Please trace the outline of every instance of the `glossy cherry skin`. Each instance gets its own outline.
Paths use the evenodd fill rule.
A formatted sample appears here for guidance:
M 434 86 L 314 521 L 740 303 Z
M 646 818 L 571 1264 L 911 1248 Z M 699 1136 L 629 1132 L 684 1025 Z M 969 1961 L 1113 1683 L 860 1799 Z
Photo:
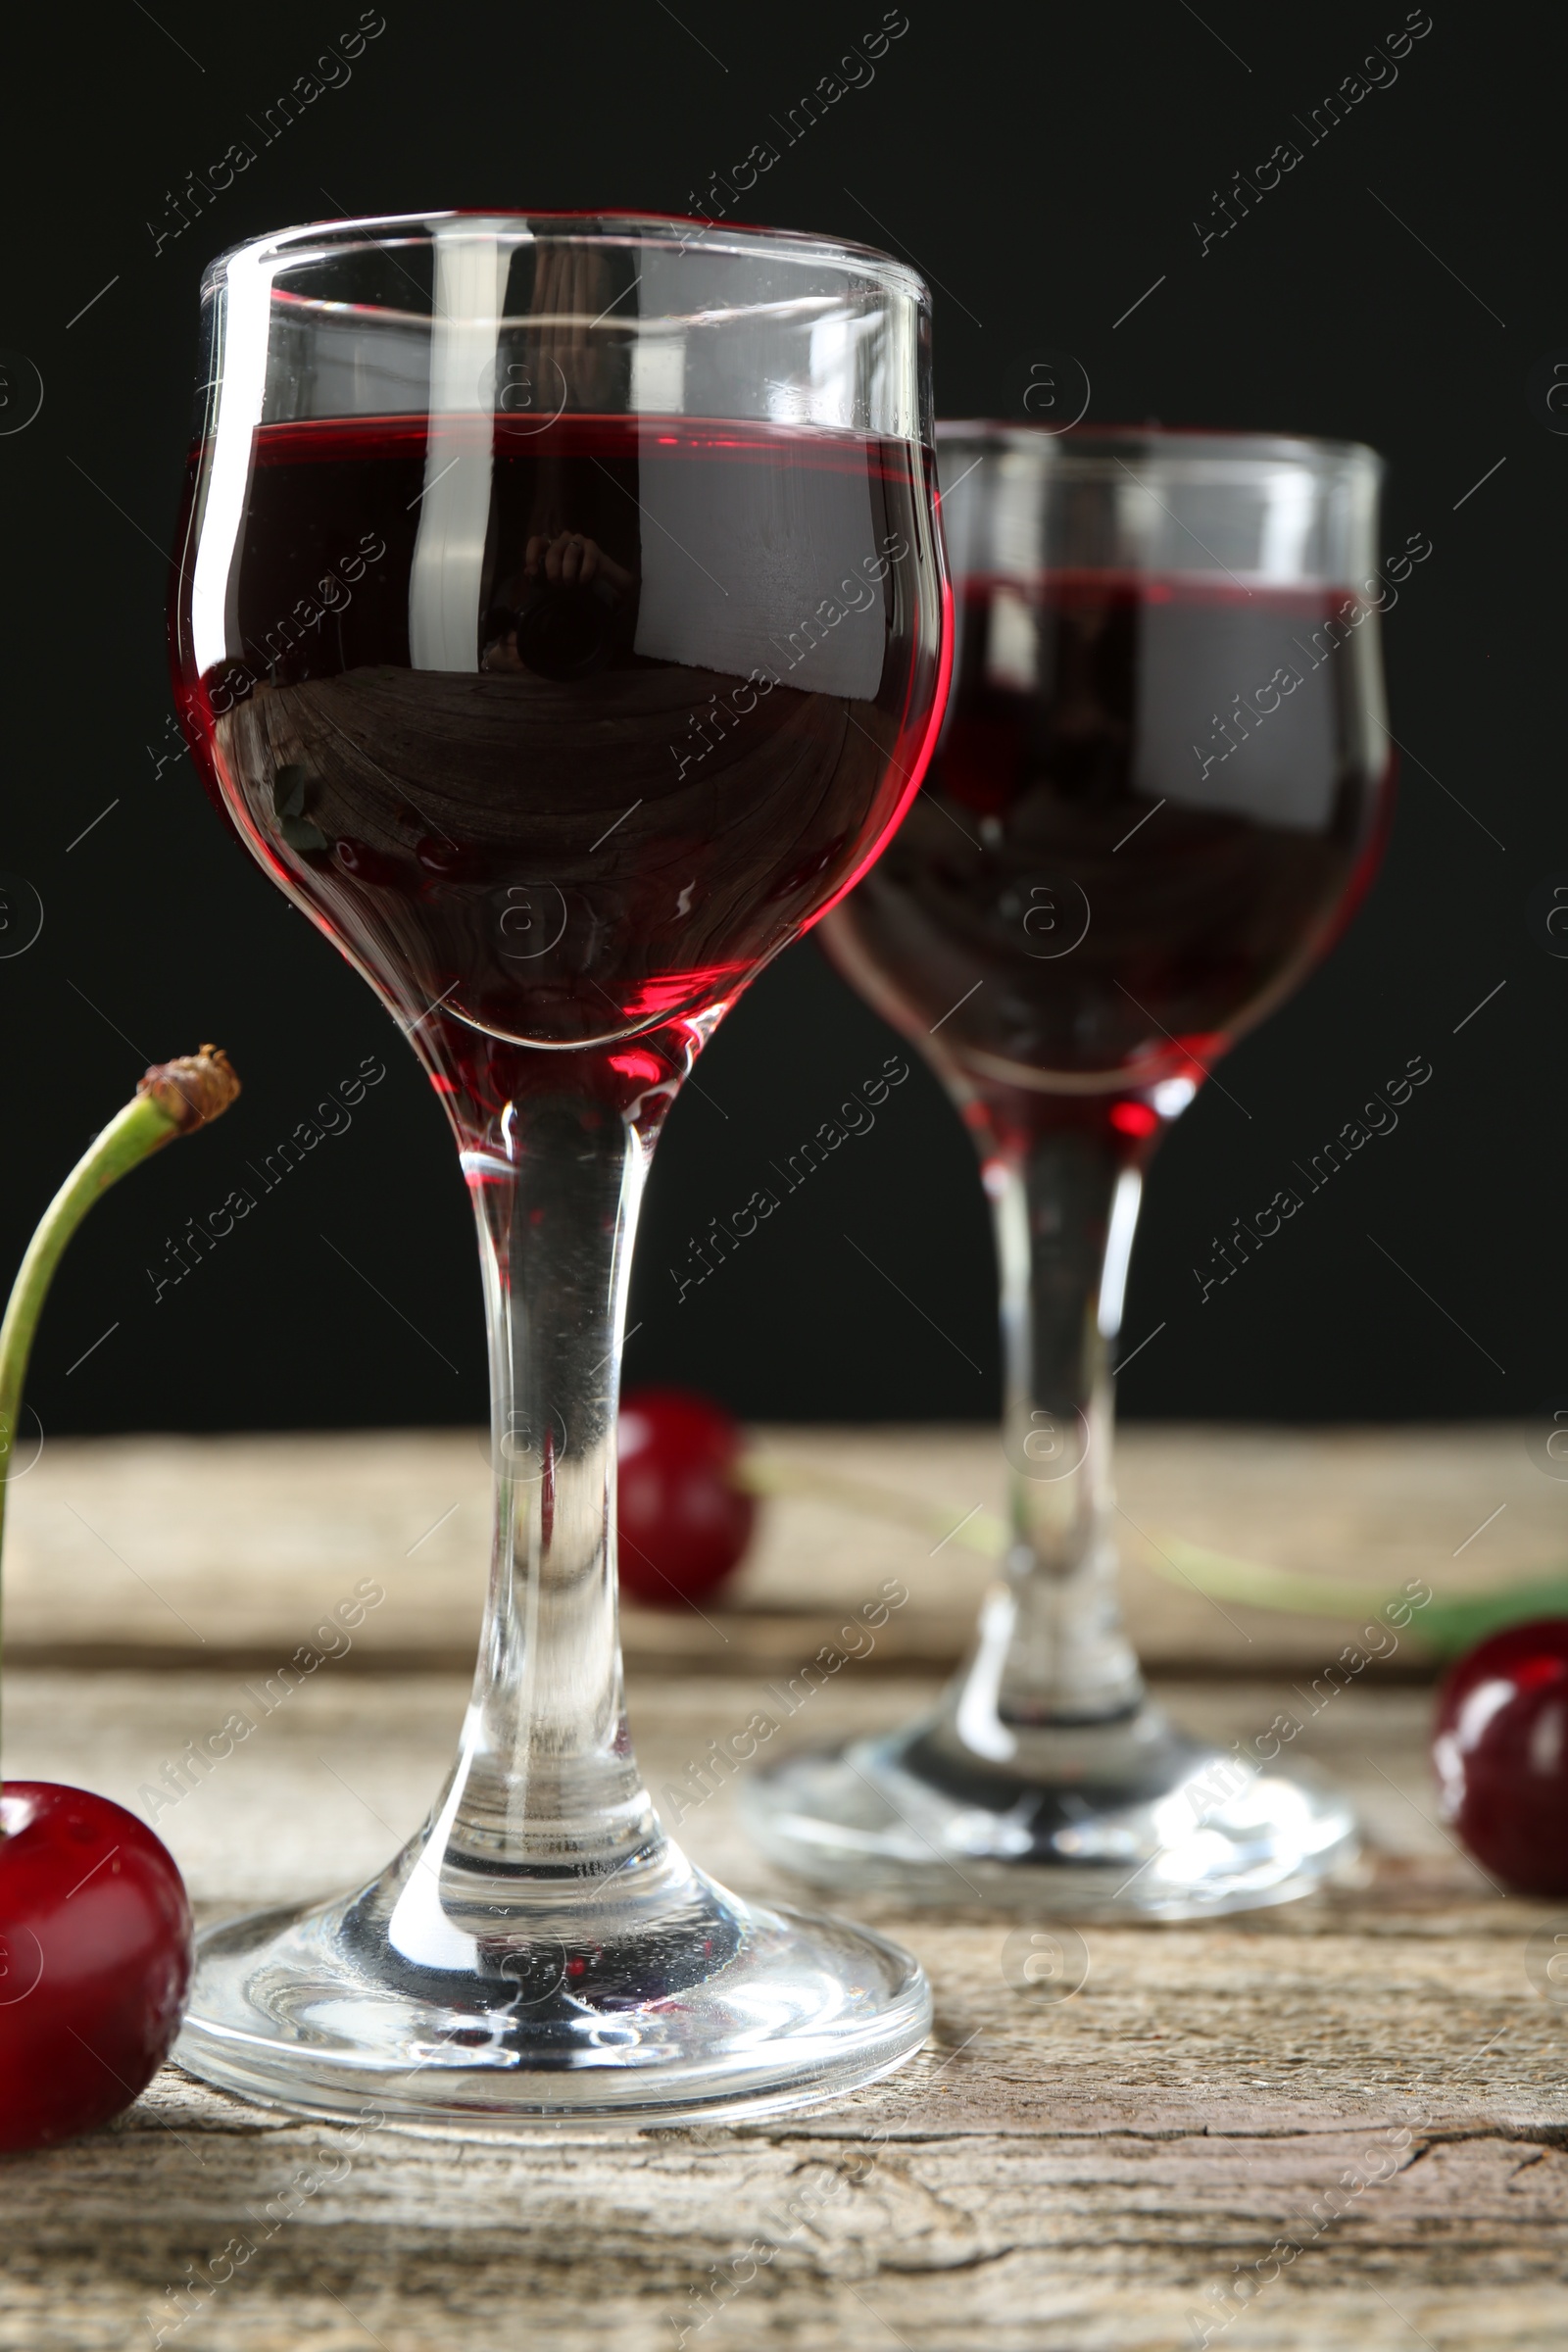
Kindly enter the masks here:
M 1553 1618 L 1510 1627 L 1485 1640 L 1454 1666 L 1440 1695 L 1432 1751 L 1446 1817 L 1462 1842 L 1493 1877 L 1517 1893 L 1568 1895 L 1568 1618 Z
M 618 1441 L 619 1571 L 622 1588 L 637 1600 L 653 1606 L 670 1606 L 712 1590 L 735 1566 L 748 1548 L 756 1518 L 756 1500 L 733 1478 L 744 1445 L 738 1424 L 721 1406 L 694 1392 L 652 1386 L 629 1394 L 622 1401 Z
M 183 1884 L 170 1852 L 142 1821 L 104 1797 L 58 1784 L 9 1781 L 0 1794 L 0 2150 L 45 2147 L 103 2124 L 131 2104 L 170 2053 L 181 2018 L 192 1963 L 191 1917 Z

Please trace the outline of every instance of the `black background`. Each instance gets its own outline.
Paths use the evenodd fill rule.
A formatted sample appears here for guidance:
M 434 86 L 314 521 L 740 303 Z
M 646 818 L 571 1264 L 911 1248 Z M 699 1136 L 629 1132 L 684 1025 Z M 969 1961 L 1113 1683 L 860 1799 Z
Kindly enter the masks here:
M 1161 1151 L 1135 1263 L 1125 1344 L 1165 1325 L 1123 1379 L 1123 1409 L 1145 1415 L 1332 1418 L 1492 1415 L 1534 1408 L 1555 1389 L 1567 970 L 1529 930 L 1530 898 L 1568 865 L 1563 801 L 1563 533 L 1568 449 L 1526 396 L 1531 368 L 1568 354 L 1558 193 L 1564 35 L 1545 19 L 1435 1 L 1431 29 L 1331 133 L 1309 146 L 1302 122 L 1406 16 L 1403 7 L 983 8 L 908 0 L 908 26 L 859 87 L 787 148 L 777 122 L 881 17 L 881 6 L 555 10 L 393 1 L 351 74 L 265 148 L 252 121 L 358 19 L 355 6 L 213 12 L 161 3 L 60 20 L 54 69 L 9 76 L 4 324 L 12 421 L 44 385 L 38 416 L 0 438 L 7 683 L 0 870 L 32 883 L 46 913 L 36 944 L 0 963 L 6 1063 L 0 1255 L 12 1261 L 56 1181 L 149 1060 L 220 1039 L 246 1082 L 223 1126 L 141 1171 L 83 1230 L 51 1299 L 29 1393 L 51 1431 L 478 1421 L 484 1408 L 479 1291 L 463 1189 L 439 1107 L 368 991 L 224 836 L 172 732 L 163 640 L 166 568 L 190 416 L 198 276 L 210 254 L 264 230 L 327 215 L 470 205 L 684 210 L 759 140 L 783 148 L 748 217 L 894 246 L 936 280 L 938 413 L 997 414 L 1032 353 L 1074 352 L 1092 379 L 1091 418 L 1289 429 L 1370 440 L 1391 460 L 1383 546 L 1423 529 L 1435 545 L 1385 628 L 1394 730 L 1409 753 L 1385 871 L 1333 960 L 1232 1056 Z M 997 1404 L 990 1247 L 968 1143 L 923 1067 L 722 1273 L 678 1306 L 668 1269 L 711 1213 L 725 1215 L 883 1059 L 893 1041 L 805 942 L 762 976 L 716 1040 L 670 1123 L 652 1184 L 637 1278 L 628 1375 L 698 1382 L 750 1414 L 808 1419 L 989 1415 Z M 1393 1136 L 1370 1145 L 1246 1275 L 1200 1306 L 1192 1266 L 1414 1054 L 1435 1066 Z M 148 1273 L 188 1213 L 203 1213 L 368 1054 L 388 1065 L 345 1135 L 322 1146 L 192 1278 L 155 1306 Z M 1218 190 L 1293 137 L 1303 161 L 1228 237 L 1199 249 Z M 257 162 L 176 237 L 170 198 L 240 138 Z

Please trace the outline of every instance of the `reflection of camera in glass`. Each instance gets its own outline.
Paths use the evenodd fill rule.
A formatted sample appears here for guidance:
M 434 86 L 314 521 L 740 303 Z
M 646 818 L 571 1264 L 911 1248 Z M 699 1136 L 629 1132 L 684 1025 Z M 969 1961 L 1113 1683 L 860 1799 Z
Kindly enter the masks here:
M 590 584 L 541 579 L 526 582 L 518 606 L 499 617 L 501 635 L 514 628 L 517 655 L 524 667 L 558 682 L 581 677 L 601 667 L 611 655 L 620 598 L 608 582 L 600 579 Z

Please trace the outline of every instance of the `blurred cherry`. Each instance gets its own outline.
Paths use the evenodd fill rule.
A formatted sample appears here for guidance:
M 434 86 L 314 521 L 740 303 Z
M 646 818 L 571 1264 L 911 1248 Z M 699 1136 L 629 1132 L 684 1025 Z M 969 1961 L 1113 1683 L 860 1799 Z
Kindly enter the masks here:
M 622 1401 L 618 1440 L 619 1570 L 623 1590 L 644 1604 L 668 1607 L 710 1591 L 736 1566 L 748 1547 L 756 1518 L 756 1498 L 734 1481 L 743 1443 L 738 1423 L 721 1407 L 699 1394 L 675 1388 L 652 1387 L 629 1393 Z
M 1511 1626 L 1481 1642 L 1454 1666 L 1440 1695 L 1432 1751 L 1446 1819 L 1488 1873 L 1517 1893 L 1568 1895 L 1568 1617 Z
M 138 1817 L 101 1796 L 54 1784 L 9 1781 L 0 1794 L 0 2150 L 47 2146 L 102 2125 L 132 2103 L 167 2057 L 179 2026 L 191 1970 L 191 1919 L 184 1886 L 171 1854 Z

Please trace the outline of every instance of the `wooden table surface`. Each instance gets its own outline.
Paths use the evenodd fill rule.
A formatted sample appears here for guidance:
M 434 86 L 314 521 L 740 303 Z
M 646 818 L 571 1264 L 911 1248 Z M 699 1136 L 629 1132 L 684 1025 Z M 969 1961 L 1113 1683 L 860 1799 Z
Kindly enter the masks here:
M 1014 1921 L 857 1906 L 921 1954 L 937 1993 L 931 2043 L 902 2072 L 841 2105 L 737 2131 L 537 2134 L 510 2143 L 380 2131 L 345 2153 L 341 2132 L 242 2106 L 168 2071 L 116 2128 L 47 2156 L 0 2159 L 0 2347 L 35 2352 L 149 2344 L 178 2317 L 172 2295 L 304 2176 L 318 2185 L 168 2341 L 187 2350 L 631 2351 L 680 2345 L 951 2352 L 1160 2352 L 1222 2339 L 1239 2352 L 1559 2347 L 1568 2335 L 1568 2004 L 1544 1991 L 1538 1937 L 1568 1929 L 1568 1910 L 1499 1896 L 1440 1828 L 1424 1751 L 1432 1694 L 1415 1639 L 1323 1706 L 1299 1743 L 1353 1791 L 1369 1847 L 1343 1885 L 1282 1910 L 1190 1927 L 1087 1927 L 1088 1982 L 1065 2002 L 1017 1984 L 1002 1948 Z M 51 1444 L 14 1491 L 5 1762 L 11 1775 L 83 1782 L 130 1805 L 185 1741 L 223 1722 L 240 1678 L 276 1669 L 361 1579 L 385 1589 L 346 1655 L 329 1662 L 159 1823 L 204 1915 L 327 1889 L 372 1872 L 420 1818 L 453 1751 L 484 1569 L 484 1444 L 475 1434 Z M 1233 1553 L 1391 1589 L 1412 1574 L 1447 1591 L 1544 1573 L 1558 1564 L 1566 1494 L 1533 1466 L 1523 1430 L 1498 1428 L 1382 1433 L 1129 1429 L 1120 1469 L 1131 1618 L 1165 1701 L 1192 1728 L 1227 1740 L 1258 1732 L 1355 1628 L 1213 1605 L 1146 1566 L 1170 1533 Z M 632 1729 L 656 1792 L 889 1574 L 910 1590 L 876 1648 L 816 1695 L 790 1734 L 810 1740 L 896 1720 L 930 1696 L 961 1644 L 986 1564 L 936 1538 L 835 1505 L 773 1504 L 762 1544 L 723 1607 L 627 1614 Z M 1003 1464 L 984 1432 L 767 1432 L 768 1450 L 920 1496 L 938 1517 L 1000 1500 Z M 682 1824 L 693 1856 L 746 1891 L 790 1891 L 748 1849 L 721 1791 Z

